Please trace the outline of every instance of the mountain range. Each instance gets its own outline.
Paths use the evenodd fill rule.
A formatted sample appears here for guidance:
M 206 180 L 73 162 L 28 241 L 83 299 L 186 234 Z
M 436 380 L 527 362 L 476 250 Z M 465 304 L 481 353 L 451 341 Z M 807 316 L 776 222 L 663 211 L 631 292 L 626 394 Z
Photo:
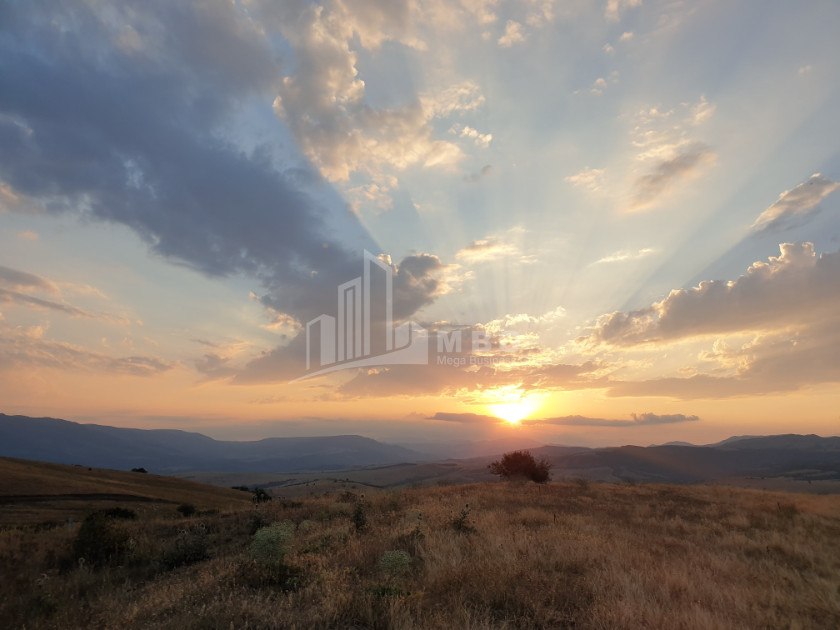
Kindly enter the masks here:
M 554 478 L 582 478 L 624 482 L 696 483 L 748 477 L 779 477 L 807 481 L 840 480 L 840 437 L 822 437 L 814 435 L 736 436 L 715 444 L 697 446 L 683 443 L 672 443 L 645 447 L 631 446 L 596 448 L 477 441 L 446 445 L 424 444 L 415 448 L 383 443 L 367 437 L 348 435 L 321 437 L 280 437 L 251 441 L 218 441 L 201 434 L 175 430 L 142 430 L 78 423 L 52 418 L 0 415 L 0 456 L 103 468 L 127 470 L 141 467 L 153 473 L 182 475 L 190 473 L 298 473 L 380 469 L 382 477 L 410 475 L 413 482 L 453 479 L 480 481 L 491 458 L 515 448 L 529 448 L 535 455 L 551 462 Z M 383 478 L 381 485 L 392 485 Z

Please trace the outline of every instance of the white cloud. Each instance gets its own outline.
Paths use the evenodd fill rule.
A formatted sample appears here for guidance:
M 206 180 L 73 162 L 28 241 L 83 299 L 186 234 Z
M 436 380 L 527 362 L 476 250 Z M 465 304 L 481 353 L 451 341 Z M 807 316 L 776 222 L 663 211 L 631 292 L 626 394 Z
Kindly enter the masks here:
M 587 166 L 576 174 L 565 177 L 564 181 L 578 187 L 582 187 L 594 192 L 601 191 L 605 173 L 605 169 L 595 169 Z
M 757 262 L 749 267 L 747 274 L 734 281 L 705 281 L 690 289 L 674 290 L 664 299 L 638 311 L 612 313 L 601 317 L 588 336 L 579 340 L 594 345 L 630 346 L 648 343 L 666 343 L 709 335 L 756 331 L 773 331 L 781 328 L 806 327 L 822 321 L 835 321 L 840 307 L 840 252 L 816 256 L 812 243 L 782 243 L 778 257 L 770 257 L 768 262 Z
M 344 182 L 354 172 L 379 174 L 388 169 L 400 170 L 416 163 L 426 167 L 451 167 L 462 158 L 461 150 L 451 142 L 434 138 L 433 119 L 478 108 L 483 102 L 478 86 L 471 82 L 465 82 L 417 96 L 417 100 L 395 108 L 375 108 L 367 102 L 365 81 L 359 77 L 357 52 L 350 47 L 356 34 L 363 48 L 376 49 L 383 41 L 391 40 L 418 47 L 409 35 L 412 12 L 405 3 L 354 3 L 352 10 L 342 2 L 335 1 L 322 6 L 305 3 L 265 4 L 263 12 L 270 17 L 266 23 L 280 31 L 294 51 L 296 61 L 295 70 L 279 82 L 274 105 L 275 113 L 285 120 L 302 149 L 327 179 Z M 489 3 L 470 3 L 472 10 L 478 11 Z
M 516 43 L 520 43 L 525 41 L 526 37 L 523 32 L 521 24 L 513 20 L 508 20 L 506 23 L 505 32 L 497 41 L 498 45 L 504 48 L 508 48 L 512 46 Z
M 428 120 L 435 118 L 445 118 L 454 114 L 475 111 L 484 105 L 485 99 L 478 84 L 470 80 L 466 80 L 441 90 L 420 95 L 419 99 L 424 116 Z
M 703 94 L 700 101 L 690 109 L 690 117 L 687 121 L 692 125 L 697 126 L 707 121 L 716 112 L 716 105 L 710 104 Z
M 393 210 L 393 200 L 391 193 L 398 188 L 398 181 L 396 177 L 389 175 L 382 175 L 373 177 L 375 181 L 349 189 L 346 192 L 350 200 L 349 204 L 351 209 L 357 214 L 362 213 L 362 207 L 372 207 L 376 214 Z
M 634 33 L 627 31 L 629 32 L 624 32 L 619 38 L 619 42 L 625 42 L 629 41 L 634 37 Z
M 453 125 L 449 132 L 457 135 L 462 138 L 472 139 L 476 145 L 483 148 L 487 148 L 490 144 L 493 138 L 493 135 L 489 133 L 485 134 L 481 133 L 477 130 L 467 125 L 460 126 L 458 125 Z
M 613 253 L 598 260 L 592 264 L 598 264 L 618 262 L 622 262 L 641 259 L 647 257 L 656 252 L 656 250 L 652 248 L 643 248 L 636 251 L 630 251 L 624 250 Z
M 840 187 L 840 183 L 835 182 L 816 172 L 808 181 L 801 183 L 791 190 L 787 190 L 780 194 L 779 198 L 760 215 L 752 225 L 753 229 L 760 231 L 785 227 L 798 218 L 803 218 L 813 213 L 820 202 Z
M 618 21 L 622 12 L 627 8 L 642 6 L 642 0 L 608 0 L 605 9 L 605 18 L 611 21 Z
M 521 254 L 520 250 L 516 245 L 491 237 L 474 241 L 454 254 L 456 258 L 467 264 L 472 264 L 488 262 L 511 256 L 516 256 Z

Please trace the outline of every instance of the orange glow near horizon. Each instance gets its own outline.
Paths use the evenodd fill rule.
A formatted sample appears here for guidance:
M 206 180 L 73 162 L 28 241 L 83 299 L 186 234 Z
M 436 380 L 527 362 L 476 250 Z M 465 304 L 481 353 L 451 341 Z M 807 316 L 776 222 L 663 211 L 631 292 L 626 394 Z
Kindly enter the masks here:
M 521 421 L 530 417 L 541 409 L 543 402 L 539 396 L 533 395 L 522 397 L 517 390 L 510 390 L 507 388 L 503 388 L 497 394 L 499 402 L 495 402 L 487 405 L 488 411 L 493 415 L 507 422 L 512 425 L 518 425 Z

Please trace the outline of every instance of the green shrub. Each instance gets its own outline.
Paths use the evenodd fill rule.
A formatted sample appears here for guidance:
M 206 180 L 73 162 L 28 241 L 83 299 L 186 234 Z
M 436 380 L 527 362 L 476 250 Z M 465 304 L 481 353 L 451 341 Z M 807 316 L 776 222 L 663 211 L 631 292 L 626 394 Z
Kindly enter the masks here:
M 404 551 L 400 550 L 391 550 L 383 553 L 379 563 L 381 568 L 387 577 L 394 579 L 407 572 L 410 568 L 412 563 L 412 559 L 410 555 Z
M 250 548 L 250 556 L 260 565 L 267 568 L 281 567 L 284 563 L 284 558 L 294 533 L 295 525 L 289 520 L 278 523 L 274 523 L 266 527 L 260 528 L 254 535 Z
M 452 526 L 457 532 L 465 534 L 472 533 L 476 531 L 469 521 L 470 509 L 469 503 L 464 506 L 459 515 L 454 517 L 451 523 Z
M 208 558 L 208 545 L 205 528 L 200 526 L 190 529 L 180 530 L 174 539 L 167 541 L 163 547 L 160 558 L 161 565 L 166 569 L 170 569 L 202 561 Z
M 287 520 L 280 523 L 276 523 L 260 529 L 255 533 L 250 548 L 250 555 L 253 562 L 242 577 L 249 584 L 253 586 L 279 586 L 285 590 L 296 588 L 300 582 L 300 571 L 286 564 L 285 557 L 294 534 L 295 524 Z

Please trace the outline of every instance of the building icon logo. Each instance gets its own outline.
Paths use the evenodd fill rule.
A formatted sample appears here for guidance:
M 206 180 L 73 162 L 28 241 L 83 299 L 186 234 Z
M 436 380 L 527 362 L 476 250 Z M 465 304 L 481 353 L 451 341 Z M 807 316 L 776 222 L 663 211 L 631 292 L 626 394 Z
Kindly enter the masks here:
M 393 365 L 424 365 L 429 363 L 428 332 L 410 320 L 398 326 L 393 326 L 393 268 L 365 249 L 362 275 L 338 286 L 336 318 L 325 313 L 306 323 L 306 374 L 292 381 L 296 382 L 344 369 Z

